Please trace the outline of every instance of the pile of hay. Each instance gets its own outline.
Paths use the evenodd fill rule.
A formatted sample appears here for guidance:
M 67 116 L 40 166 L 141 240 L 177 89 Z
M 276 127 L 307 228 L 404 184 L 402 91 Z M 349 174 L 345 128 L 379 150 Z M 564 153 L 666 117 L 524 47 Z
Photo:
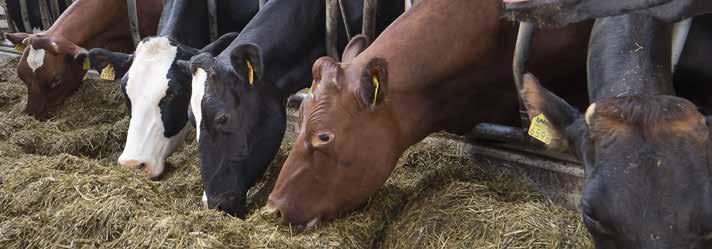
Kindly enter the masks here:
M 21 113 L 24 103 L 25 88 L 14 75 L 14 60 L 0 62 L 0 177 L 5 178 L 0 188 L 0 248 L 379 248 L 590 248 L 591 244 L 576 212 L 565 210 L 549 203 L 528 187 L 487 166 L 498 162 L 464 159 L 439 144 L 423 143 L 409 150 L 385 186 L 362 208 L 345 217 L 305 231 L 278 224 L 270 217 L 260 214 L 280 167 L 285 159 L 292 142 L 290 138 L 285 140 L 277 158 L 262 181 L 250 192 L 248 205 L 250 212 L 244 220 L 227 216 L 215 211 L 202 209 L 200 199 L 202 191 L 194 135 L 190 135 L 186 145 L 169 159 L 169 170 L 161 181 L 150 181 L 142 172 L 123 169 L 114 163 L 122 149 L 128 123 L 126 109 L 116 83 L 88 80 L 54 120 L 39 122 Z

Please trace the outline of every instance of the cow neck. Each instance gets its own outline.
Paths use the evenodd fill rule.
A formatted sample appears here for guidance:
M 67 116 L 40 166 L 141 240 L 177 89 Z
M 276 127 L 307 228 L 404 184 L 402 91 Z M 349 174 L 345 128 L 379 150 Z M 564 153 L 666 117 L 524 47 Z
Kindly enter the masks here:
M 605 18 L 597 20 L 592 31 L 589 53 L 588 73 L 589 95 L 592 103 L 602 98 L 641 95 L 674 95 L 671 72 L 671 51 L 671 26 L 644 15 L 634 14 Z
M 362 73 L 364 67 L 372 58 L 383 58 L 388 64 L 388 89 L 385 103 L 380 108 L 388 108 L 400 130 L 404 147 L 414 144 L 433 132 L 448 128 L 446 124 L 453 116 L 463 115 L 463 109 L 470 100 L 458 99 L 462 92 L 472 92 L 471 70 L 480 66 L 487 67 L 493 57 L 491 50 L 496 47 L 496 33 L 500 26 L 501 9 L 497 0 L 483 1 L 425 1 L 411 9 L 393 23 L 375 40 L 373 44 L 353 61 L 349 77 Z M 468 28 L 464 29 L 452 23 L 466 23 Z
M 109 1 L 103 0 L 83 0 L 76 2 L 67 9 L 65 14 L 60 17 L 50 29 L 46 31 L 46 34 L 53 37 L 61 37 L 78 45 L 82 45 L 93 37 L 110 29 L 114 29 L 118 30 L 122 26 L 116 27 L 117 22 L 122 24 L 128 21 L 126 13 L 126 2 L 121 0 L 113 0 Z

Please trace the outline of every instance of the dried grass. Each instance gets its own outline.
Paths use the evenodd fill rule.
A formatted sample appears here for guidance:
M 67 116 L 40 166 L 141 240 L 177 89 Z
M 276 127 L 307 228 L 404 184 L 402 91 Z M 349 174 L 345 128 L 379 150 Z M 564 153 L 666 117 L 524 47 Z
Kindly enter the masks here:
M 421 143 L 408 151 L 385 186 L 374 195 L 364 207 L 342 218 L 303 232 L 278 223 L 260 212 L 273 185 L 278 171 L 292 143 L 291 138 L 285 139 L 277 158 L 264 177 L 248 196 L 249 213 L 245 220 L 227 216 L 215 211 L 201 209 L 200 198 L 202 192 L 196 147 L 190 134 L 187 144 L 169 159 L 169 170 L 161 181 L 150 181 L 143 173 L 117 167 L 115 161 L 122 148 L 128 123 L 126 111 L 117 86 L 110 82 L 88 80 L 56 118 L 46 122 L 39 122 L 22 114 L 24 88 L 14 74 L 13 62 L 0 62 L 0 117 L 0 176 L 5 180 L 0 186 L 0 248 L 381 248 L 591 248 L 590 243 L 576 213 L 550 204 L 525 185 L 490 167 L 494 162 L 462 158 L 454 151 L 441 144 Z

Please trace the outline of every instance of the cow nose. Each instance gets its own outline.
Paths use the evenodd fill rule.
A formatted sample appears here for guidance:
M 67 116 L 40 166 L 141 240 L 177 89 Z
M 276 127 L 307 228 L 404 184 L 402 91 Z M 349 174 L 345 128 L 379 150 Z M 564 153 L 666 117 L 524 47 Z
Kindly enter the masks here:
M 266 207 L 265 213 L 266 215 L 271 216 L 276 219 L 280 219 L 282 216 L 282 212 L 280 208 L 271 197 L 268 200 Z
M 119 163 L 121 166 L 133 169 L 142 169 L 146 167 L 146 163 L 141 161 L 135 160 L 119 160 Z

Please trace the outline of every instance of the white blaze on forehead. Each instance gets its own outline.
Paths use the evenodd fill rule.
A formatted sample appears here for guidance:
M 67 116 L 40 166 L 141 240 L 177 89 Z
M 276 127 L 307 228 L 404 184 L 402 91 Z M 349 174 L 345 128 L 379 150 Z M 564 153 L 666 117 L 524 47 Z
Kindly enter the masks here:
M 169 87 L 169 81 L 167 75 L 177 55 L 177 47 L 170 44 L 169 40 L 164 37 L 155 37 L 141 42 L 137 47 L 132 64 L 128 72 L 128 80 L 126 84 L 126 93 L 131 103 L 131 118 L 125 148 L 119 160 L 134 160 L 145 163 L 152 174 L 161 174 L 165 160 L 176 148 L 183 141 L 188 129 L 184 127 L 178 134 L 170 138 L 164 136 L 165 127 L 161 118 L 159 103 L 164 98 Z
M 30 45 L 28 54 L 26 59 L 27 61 L 28 66 L 32 69 L 33 73 L 38 69 L 44 65 L 44 60 L 46 53 L 47 52 L 43 49 L 34 49 L 32 45 Z
M 207 75 L 206 71 L 199 67 L 193 75 L 192 84 L 192 88 L 191 99 L 190 103 L 192 112 L 195 119 L 196 127 L 196 135 L 198 141 L 200 137 L 200 128 L 202 117 L 202 100 L 204 96 L 205 88 L 205 84 L 207 80 Z

